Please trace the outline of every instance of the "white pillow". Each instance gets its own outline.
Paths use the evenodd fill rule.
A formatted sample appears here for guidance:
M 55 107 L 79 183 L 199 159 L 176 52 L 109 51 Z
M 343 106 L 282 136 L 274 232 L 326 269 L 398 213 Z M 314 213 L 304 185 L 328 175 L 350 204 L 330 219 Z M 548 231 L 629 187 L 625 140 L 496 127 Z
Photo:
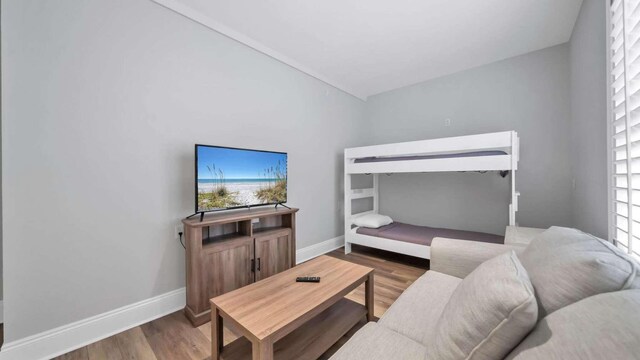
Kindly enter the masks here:
M 392 223 L 393 221 L 389 216 L 377 214 L 369 214 L 358 217 L 353 220 L 353 224 L 359 227 L 376 228 L 387 225 Z

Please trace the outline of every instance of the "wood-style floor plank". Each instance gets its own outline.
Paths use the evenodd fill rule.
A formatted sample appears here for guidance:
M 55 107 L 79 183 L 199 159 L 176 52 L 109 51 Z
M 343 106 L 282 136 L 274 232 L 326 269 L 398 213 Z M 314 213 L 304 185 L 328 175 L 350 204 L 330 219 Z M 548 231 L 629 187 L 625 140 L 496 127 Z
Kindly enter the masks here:
M 122 359 L 161 360 L 166 359 L 209 360 L 211 330 L 209 322 L 197 328 L 193 328 L 181 311 L 179 311 L 81 348 L 56 358 L 62 360 L 83 360 Z M 353 253 L 345 255 L 342 248 L 327 254 L 340 259 L 375 268 L 374 291 L 375 295 L 374 314 L 378 318 L 382 316 L 400 294 L 428 269 L 428 260 L 411 257 L 353 245 Z M 323 360 L 330 358 L 357 330 L 366 324 L 364 318 L 360 323 L 339 340 L 333 347 L 319 358 Z M 347 295 L 348 299 L 364 304 L 365 294 L 363 285 Z M 224 327 L 224 340 L 225 346 L 239 337 L 231 329 Z
M 141 328 L 142 327 L 136 327 L 114 336 L 118 347 L 124 359 L 158 360 L 157 358 Z
M 177 312 L 145 324 L 141 325 L 143 331 L 152 349 L 158 360 L 167 359 L 203 359 L 210 355 L 210 340 L 197 328 L 193 328 L 182 312 Z
M 87 360 L 89 359 L 88 354 L 88 347 L 86 346 L 75 350 L 56 358 L 56 359 L 65 360 Z
M 123 360 L 125 359 L 120 349 L 116 336 L 111 336 L 111 337 L 104 339 L 101 341 L 88 345 L 87 348 L 88 356 L 90 360 L 105 360 L 109 359 L 118 360 Z

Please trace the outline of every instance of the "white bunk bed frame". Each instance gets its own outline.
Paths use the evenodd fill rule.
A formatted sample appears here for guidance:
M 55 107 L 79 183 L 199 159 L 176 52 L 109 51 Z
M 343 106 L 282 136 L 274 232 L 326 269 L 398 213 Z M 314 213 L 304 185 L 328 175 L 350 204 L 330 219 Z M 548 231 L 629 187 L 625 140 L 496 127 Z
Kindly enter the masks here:
M 512 131 L 490 133 L 417 141 L 352 148 L 345 149 L 344 161 L 345 167 L 344 199 L 345 209 L 345 253 L 351 253 L 351 243 L 423 258 L 430 259 L 430 246 L 422 245 L 356 233 L 357 228 L 352 228 L 354 219 L 367 214 L 378 213 L 379 205 L 379 174 L 436 172 L 479 171 L 510 171 L 511 185 L 511 202 L 509 206 L 509 226 L 515 226 L 519 192 L 515 189 L 515 173 L 517 169 L 519 157 L 519 140 L 517 132 Z M 427 159 L 415 159 L 356 163 L 356 159 L 432 155 L 441 155 L 493 150 L 501 150 L 507 154 Z M 373 184 L 371 188 L 361 189 L 352 189 L 351 177 L 358 174 L 373 174 Z M 373 210 L 352 214 L 352 199 L 373 198 Z

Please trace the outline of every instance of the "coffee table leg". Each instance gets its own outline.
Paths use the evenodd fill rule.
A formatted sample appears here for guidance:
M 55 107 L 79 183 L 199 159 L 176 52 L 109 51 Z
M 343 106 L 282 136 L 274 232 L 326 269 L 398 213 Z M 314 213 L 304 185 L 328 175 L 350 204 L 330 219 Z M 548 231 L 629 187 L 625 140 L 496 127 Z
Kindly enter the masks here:
M 223 341 L 223 321 L 219 311 L 216 306 L 212 306 L 211 317 L 212 315 L 211 326 L 211 343 L 212 349 L 211 360 L 218 360 L 224 344 Z
M 253 360 L 272 360 L 274 355 L 273 350 L 273 343 L 269 340 L 264 340 L 262 341 L 257 341 L 252 344 Z
M 374 274 L 372 271 L 365 282 L 365 303 L 367 310 L 367 321 L 374 321 Z

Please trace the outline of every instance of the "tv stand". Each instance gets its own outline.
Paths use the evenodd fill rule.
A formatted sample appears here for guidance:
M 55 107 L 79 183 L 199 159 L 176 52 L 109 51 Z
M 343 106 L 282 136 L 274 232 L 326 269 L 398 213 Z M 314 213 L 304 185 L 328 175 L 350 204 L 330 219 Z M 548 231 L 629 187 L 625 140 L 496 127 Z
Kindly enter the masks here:
M 291 207 L 289 207 L 283 203 L 276 203 L 275 206 L 276 210 L 278 206 L 281 206 L 288 209 L 291 209 Z
M 209 299 L 260 280 L 295 266 L 296 262 L 296 208 L 280 208 L 263 207 L 210 213 L 203 217 L 183 220 L 186 255 L 186 301 L 185 314 L 194 326 L 199 326 L 211 320 Z

